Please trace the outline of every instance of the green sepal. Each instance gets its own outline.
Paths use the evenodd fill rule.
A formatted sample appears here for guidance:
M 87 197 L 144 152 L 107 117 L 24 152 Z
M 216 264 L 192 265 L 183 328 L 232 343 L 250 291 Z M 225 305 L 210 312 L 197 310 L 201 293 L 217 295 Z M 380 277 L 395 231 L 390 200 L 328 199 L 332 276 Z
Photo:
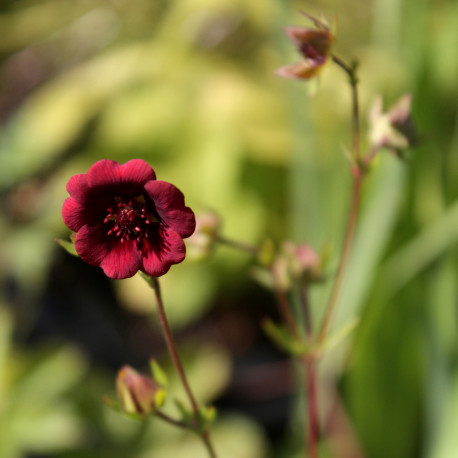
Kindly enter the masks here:
M 181 401 L 175 399 L 174 402 L 179 411 L 181 416 L 181 420 L 188 428 L 194 432 L 199 435 L 210 427 L 216 419 L 217 415 L 217 411 L 214 406 L 202 407 L 199 410 L 197 422 L 195 417 L 194 412 L 185 407 Z
M 273 241 L 269 239 L 265 239 L 260 245 L 259 250 L 257 257 L 258 262 L 262 265 L 267 267 L 271 266 L 274 259 L 275 253 L 275 247 Z
M 204 406 L 200 408 L 199 417 L 200 415 L 200 426 L 202 430 L 207 430 L 215 421 L 217 417 L 217 409 L 213 406 Z
M 143 272 L 139 271 L 139 274 L 153 290 L 157 291 L 159 287 L 159 283 L 157 278 L 156 277 L 152 277 L 147 274 Z
M 123 410 L 121 405 L 119 401 L 108 397 L 104 397 L 103 400 L 104 404 L 109 408 L 114 411 L 121 414 L 125 417 L 136 421 L 143 421 L 146 419 L 146 415 L 142 415 L 137 413 L 129 413 Z
M 66 240 L 57 238 L 55 241 L 70 254 L 74 256 L 79 257 L 78 253 L 76 251 L 74 243 L 70 240 Z
M 167 395 L 167 394 L 166 390 L 161 388 L 162 389 L 158 389 L 154 397 L 154 402 L 156 409 L 162 407 L 165 402 Z
M 273 291 L 275 287 L 274 279 L 271 272 L 267 269 L 263 267 L 255 266 L 250 269 L 250 274 L 254 281 L 268 290 Z
M 287 326 L 275 324 L 271 319 L 267 318 L 262 322 L 262 327 L 267 336 L 280 348 L 288 352 L 289 354 L 298 356 L 306 354 L 309 349 L 307 344 L 303 340 L 292 335 L 286 327 Z
M 152 358 L 149 362 L 150 369 L 151 373 L 153 379 L 159 383 L 162 387 L 166 388 L 169 384 L 167 375 L 156 360 Z

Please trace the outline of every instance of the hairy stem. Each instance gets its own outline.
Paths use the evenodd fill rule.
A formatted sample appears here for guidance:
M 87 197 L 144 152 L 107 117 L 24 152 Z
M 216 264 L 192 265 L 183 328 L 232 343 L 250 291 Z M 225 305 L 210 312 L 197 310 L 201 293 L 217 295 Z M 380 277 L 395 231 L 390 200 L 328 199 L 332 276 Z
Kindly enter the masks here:
M 148 277 L 147 280 L 152 287 L 156 296 L 157 308 L 159 319 L 167 346 L 173 362 L 186 393 L 189 399 L 194 415 L 195 428 L 200 430 L 200 421 L 199 408 L 188 381 L 178 353 L 174 338 L 167 319 L 164 306 L 159 282 L 156 277 Z M 211 458 L 217 458 L 213 447 L 211 443 L 208 431 L 201 431 L 200 435 L 204 443 Z

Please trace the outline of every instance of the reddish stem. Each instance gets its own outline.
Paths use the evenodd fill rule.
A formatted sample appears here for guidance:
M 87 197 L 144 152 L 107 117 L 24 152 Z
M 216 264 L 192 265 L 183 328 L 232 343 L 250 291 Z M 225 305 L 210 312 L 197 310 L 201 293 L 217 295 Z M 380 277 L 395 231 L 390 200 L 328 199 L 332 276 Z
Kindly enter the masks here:
M 147 280 L 154 290 L 156 298 L 158 315 L 168 349 L 183 386 L 191 404 L 194 415 L 195 427 L 200 429 L 199 410 L 198 406 L 188 381 L 176 347 L 175 341 L 168 322 L 166 315 L 161 293 L 159 281 L 156 277 L 148 277 Z M 208 431 L 201 431 L 200 435 L 207 449 L 211 458 L 216 458 L 216 454 L 210 440 Z
M 274 286 L 277 302 L 278 309 L 283 321 L 286 325 L 291 335 L 296 338 L 300 338 L 300 334 L 296 325 L 295 319 L 292 313 L 290 304 L 286 293 L 280 282 L 279 276 L 274 267 L 272 267 L 271 272 L 274 279 Z
M 353 243 L 360 205 L 362 182 L 366 172 L 366 168 L 362 163 L 360 149 L 359 110 L 358 91 L 357 89 L 358 81 L 356 74 L 356 64 L 350 66 L 337 56 L 331 55 L 333 61 L 347 73 L 349 79 L 352 95 L 352 134 L 353 154 L 354 164 L 352 170 L 353 182 L 351 202 L 346 230 L 340 259 L 335 279 L 327 305 L 318 338 L 319 342 L 323 342 L 327 336 L 333 316 L 334 316 L 338 298 L 343 280 L 345 271 L 347 267 Z
M 321 343 L 325 340 L 336 308 L 338 295 L 340 291 L 344 276 L 345 271 L 348 264 L 355 233 L 361 198 L 361 193 L 363 174 L 359 169 L 355 169 L 353 175 L 353 185 L 351 203 L 348 221 L 343 245 L 340 259 L 335 279 L 326 308 L 318 339 Z
M 319 432 L 319 427 L 318 404 L 317 393 L 316 360 L 313 355 L 306 355 L 303 359 L 306 375 L 306 391 L 307 403 L 308 421 L 307 448 L 308 452 L 307 456 L 310 458 L 317 458 L 317 447 Z

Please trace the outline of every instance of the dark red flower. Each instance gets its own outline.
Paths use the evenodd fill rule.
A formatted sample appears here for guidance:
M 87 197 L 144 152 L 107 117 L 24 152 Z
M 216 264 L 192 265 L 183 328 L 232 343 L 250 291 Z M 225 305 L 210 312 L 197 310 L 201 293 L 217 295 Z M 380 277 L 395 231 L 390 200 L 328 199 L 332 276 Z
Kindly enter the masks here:
M 155 172 L 144 160 L 133 159 L 123 165 L 111 160 L 101 160 L 92 165 L 87 174 L 79 174 L 72 177 L 67 184 L 67 190 L 71 196 L 64 202 L 62 213 L 64 222 L 72 231 L 76 232 L 75 248 L 81 259 L 94 266 L 100 266 L 108 277 L 119 279 L 131 277 L 139 270 L 151 276 L 157 277 L 166 273 L 173 264 L 180 263 L 185 258 L 186 250 L 182 239 L 190 236 L 195 230 L 195 217 L 191 209 L 185 206 L 183 194 L 173 184 L 156 180 Z

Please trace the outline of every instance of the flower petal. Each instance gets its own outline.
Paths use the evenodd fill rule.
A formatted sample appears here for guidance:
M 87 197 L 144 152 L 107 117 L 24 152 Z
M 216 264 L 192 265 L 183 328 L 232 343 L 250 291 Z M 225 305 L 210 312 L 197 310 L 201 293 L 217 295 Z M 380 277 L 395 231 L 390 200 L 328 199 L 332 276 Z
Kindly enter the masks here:
M 100 187 L 111 188 L 115 191 L 126 193 L 132 193 L 141 191 L 144 184 L 151 180 L 155 180 L 155 172 L 148 163 L 140 159 L 133 159 L 124 164 L 120 164 L 115 161 L 109 160 L 101 160 L 95 163 L 88 171 L 88 182 L 91 187 Z
M 194 214 L 190 208 L 185 206 L 184 197 L 181 191 L 172 184 L 162 181 L 149 181 L 145 186 L 145 190 L 154 203 L 156 210 L 162 221 L 174 231 L 184 238 L 188 237 L 195 231 L 195 218 Z
M 71 197 L 79 202 L 83 202 L 86 198 L 89 191 L 89 187 L 88 183 L 87 174 L 76 174 L 70 178 L 66 186 L 66 188 Z
M 86 262 L 94 266 L 100 266 L 108 277 L 116 279 L 121 279 L 131 277 L 138 271 L 141 266 L 141 254 L 137 248 L 135 241 L 125 241 L 122 244 L 119 238 L 107 236 L 102 227 L 85 225 L 78 232 L 75 241 L 75 248 L 79 256 Z
M 107 236 L 101 228 L 96 226 L 83 225 L 78 231 L 75 240 L 75 248 L 79 256 L 86 262 L 94 266 L 100 266 L 100 265 L 110 249 Z
M 104 159 L 99 161 L 92 165 L 88 171 L 88 184 L 92 187 L 115 185 L 119 184 L 121 177 L 120 168 L 120 164 L 112 160 L 108 160 Z
M 69 196 L 65 201 L 63 205 L 62 214 L 63 220 L 66 225 L 73 231 L 78 232 L 81 227 L 89 223 L 86 213 L 86 209 L 84 205 L 83 205 L 73 198 Z
M 309 79 L 317 75 L 321 69 L 324 62 L 320 62 L 308 59 L 303 62 L 287 65 L 280 68 L 275 71 L 277 75 L 285 78 L 296 79 Z
M 112 244 L 110 251 L 107 254 L 100 265 L 108 277 L 115 279 L 122 279 L 132 277 L 141 267 L 141 253 L 137 247 L 136 241 L 130 240 L 125 240 L 122 244 L 118 238 L 117 243 Z
M 318 56 L 325 56 L 329 51 L 334 41 L 334 37 L 332 33 L 327 30 L 320 30 L 301 27 L 285 27 L 285 32 L 294 44 L 298 47 L 300 52 L 303 54 L 305 58 L 315 58 Z
M 157 237 L 151 245 L 150 245 L 148 250 L 144 250 L 143 255 L 143 271 L 147 274 L 154 277 L 158 277 L 163 275 L 170 269 L 171 265 L 182 262 L 186 254 L 186 248 L 181 236 L 171 229 L 158 229 Z
M 142 185 L 147 182 L 151 180 L 155 180 L 156 176 L 154 171 L 150 165 L 145 161 L 141 159 L 133 159 L 121 165 L 121 177 L 123 182 L 136 183 Z

